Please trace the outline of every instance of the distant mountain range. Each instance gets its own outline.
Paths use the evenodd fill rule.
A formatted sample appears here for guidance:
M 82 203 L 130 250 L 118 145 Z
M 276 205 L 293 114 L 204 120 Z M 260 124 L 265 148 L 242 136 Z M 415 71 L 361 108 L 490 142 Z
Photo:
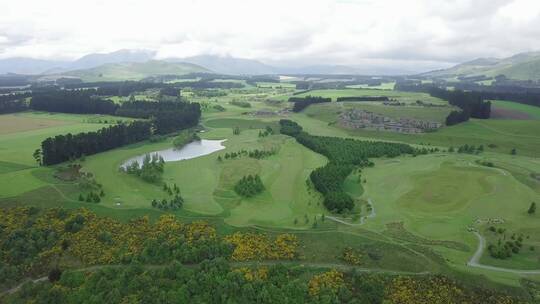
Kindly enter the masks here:
M 237 58 L 229 56 L 225 57 L 210 55 L 202 55 L 183 58 L 171 58 L 165 59 L 165 61 L 172 62 L 185 62 L 195 64 L 220 74 L 235 75 L 252 75 L 275 74 L 279 72 L 275 67 L 268 65 L 256 60 Z
M 73 61 L 44 60 L 28 58 L 12 58 L 0 60 L 0 74 L 10 73 L 32 75 L 41 75 L 46 78 L 71 77 L 79 77 L 85 81 L 110 80 L 137 80 L 145 77 L 168 74 L 173 75 L 180 75 L 193 72 L 200 72 L 239 75 L 289 74 L 319 74 L 384 75 L 415 74 L 419 72 L 392 66 L 375 66 L 316 65 L 295 67 L 284 65 L 271 65 L 255 60 L 238 58 L 227 56 L 204 55 L 181 58 L 168 58 L 161 60 L 155 60 L 156 55 L 154 51 L 140 50 L 120 50 L 112 53 L 90 54 Z M 475 76 L 484 75 L 492 77 L 499 75 L 504 75 L 509 78 L 521 80 L 540 80 L 540 51 L 520 54 L 507 58 L 500 59 L 494 58 L 481 58 L 460 64 L 448 69 L 434 71 L 422 74 L 429 77 L 452 78 L 460 76 Z
M 484 75 L 490 77 L 494 77 L 499 75 L 503 75 L 510 79 L 523 80 L 540 80 L 540 52 L 528 52 L 519 54 L 506 58 L 499 59 L 497 58 L 480 58 L 454 66 L 448 69 L 434 71 L 422 74 L 426 76 L 443 78 L 466 77 L 479 76 Z
M 194 64 L 183 62 L 170 62 L 155 60 L 151 60 L 143 62 L 132 62 L 110 63 L 104 64 L 93 68 L 70 71 L 52 76 L 63 76 L 79 78 L 85 82 L 110 81 L 135 80 L 140 80 L 147 77 L 165 75 L 183 75 L 191 73 L 211 73 L 213 72 L 200 66 Z
M 98 72 L 97 68 L 104 70 L 114 70 L 120 67 L 116 64 L 121 64 L 123 70 L 130 67 L 124 63 L 141 63 L 158 64 L 161 70 L 175 70 L 174 66 L 166 68 L 164 62 L 176 64 L 181 63 L 187 63 L 199 66 L 201 71 L 223 74 L 238 75 L 298 74 L 343 74 L 372 75 L 413 74 L 417 72 L 396 67 L 351 66 L 339 65 L 312 65 L 295 67 L 286 64 L 270 65 L 257 60 L 231 57 L 230 56 L 203 55 L 181 58 L 168 58 L 161 60 L 155 60 L 155 52 L 144 50 L 120 50 L 112 53 L 90 54 L 73 61 L 44 60 L 28 58 L 12 58 L 0 60 L 0 74 L 12 73 L 30 75 L 49 75 L 50 77 L 67 76 L 77 76 L 86 74 L 83 70 L 90 69 L 88 79 L 96 79 L 91 75 L 108 74 Z M 134 74 L 141 74 L 135 70 L 131 79 L 139 78 Z M 109 73 L 108 79 L 120 79 Z M 143 69 L 151 70 L 148 65 Z
M 154 58 L 155 54 L 154 52 L 143 50 L 121 50 L 110 53 L 99 53 L 86 55 L 74 61 L 45 60 L 29 58 L 11 58 L 0 60 L 0 74 L 10 73 L 35 75 L 36 74 L 51 74 L 62 73 L 68 71 L 92 68 L 105 64 L 113 63 L 132 62 L 145 62 Z

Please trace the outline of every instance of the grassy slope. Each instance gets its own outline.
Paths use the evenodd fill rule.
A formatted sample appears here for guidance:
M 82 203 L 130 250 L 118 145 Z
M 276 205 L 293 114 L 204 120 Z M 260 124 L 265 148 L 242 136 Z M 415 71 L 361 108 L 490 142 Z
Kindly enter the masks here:
M 378 160 L 375 167 L 365 170 L 364 176 L 367 180 L 365 195 L 374 201 L 377 212 L 377 220 L 368 222 L 368 227 L 378 230 L 383 230 L 386 223 L 403 221 L 406 228 L 414 233 L 430 239 L 449 240 L 466 243 L 472 249 L 468 253 L 446 250 L 447 255 L 454 261 L 465 261 L 475 249 L 477 242 L 465 228 L 479 218 L 503 218 L 506 222 L 504 226 L 516 230 L 528 230 L 531 237 L 530 243 L 537 243 L 540 239 L 536 233 L 531 233 L 537 226 L 538 217 L 526 215 L 526 211 L 531 201 L 539 201 L 540 195 L 509 174 L 496 169 L 475 166 L 474 160 L 488 158 L 497 164 L 502 161 L 513 162 L 512 157 L 495 154 L 475 156 L 455 154 L 445 156 L 437 155 L 424 156 L 416 158 L 401 158 L 397 161 Z M 539 268 L 536 259 L 529 259 L 526 265 L 518 262 L 517 266 L 525 266 L 529 268 Z M 540 170 L 540 164 L 528 161 L 529 166 L 534 166 L 536 170 Z M 514 261 L 508 260 L 505 267 L 516 267 Z
M 532 119 L 539 120 L 540 120 L 540 107 L 537 107 L 519 103 L 509 101 L 497 100 L 493 100 L 492 103 L 492 107 L 497 108 L 512 110 L 527 113 Z
M 65 75 L 73 76 L 81 78 L 84 82 L 103 81 L 137 80 L 139 80 L 146 77 L 160 75 L 181 75 L 198 72 L 209 72 L 207 69 L 193 64 L 185 63 L 175 63 L 154 60 L 142 63 L 125 63 L 107 64 L 94 68 L 69 72 Z
M 520 80 L 536 80 L 540 78 L 540 53 L 536 52 L 527 53 L 519 54 L 515 56 L 498 60 L 492 60 L 492 64 L 485 64 L 482 60 L 465 63 L 448 69 L 426 73 L 427 76 L 445 77 L 448 79 L 458 76 L 469 76 L 484 75 L 494 77 L 500 75 L 504 75 L 509 78 Z
M 500 68 L 488 71 L 486 74 L 491 76 L 504 75 L 510 79 L 525 80 L 536 80 L 540 79 L 540 59 L 536 59 L 531 61 L 508 66 L 503 68 Z

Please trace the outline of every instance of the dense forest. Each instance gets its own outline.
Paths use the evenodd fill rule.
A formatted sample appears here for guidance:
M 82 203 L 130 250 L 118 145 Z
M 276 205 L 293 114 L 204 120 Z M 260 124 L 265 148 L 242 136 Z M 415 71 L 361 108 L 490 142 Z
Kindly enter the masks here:
M 394 90 L 421 92 L 429 93 L 432 96 L 448 101 L 452 105 L 459 107 L 461 110 L 453 111 L 446 117 L 446 124 L 450 126 L 466 121 L 470 118 L 489 119 L 491 114 L 491 102 L 486 100 L 491 99 L 482 92 L 475 92 L 456 90 L 449 90 L 443 89 L 431 84 L 425 84 L 410 82 L 397 82 Z
M 167 86 L 166 84 L 156 83 L 137 81 L 122 81 L 120 82 L 91 82 L 65 85 L 65 88 L 70 90 L 77 89 L 90 89 L 94 95 L 105 96 L 129 96 L 136 92 L 141 92 L 150 89 L 158 88 L 159 89 Z
M 124 102 L 120 107 L 110 101 L 94 98 L 91 93 L 83 90 L 76 91 L 47 91 L 43 93 L 34 94 L 30 106 L 35 109 L 56 112 L 79 113 L 103 113 L 135 118 L 151 119 L 146 122 L 134 122 L 130 124 L 121 124 L 105 128 L 98 131 L 78 134 L 59 135 L 53 138 L 48 138 L 42 142 L 41 159 L 44 165 L 55 164 L 85 155 L 90 155 L 147 139 L 153 134 L 161 135 L 171 133 L 197 125 L 201 114 L 200 104 L 175 101 L 150 102 L 146 101 L 132 101 Z
M 111 100 L 103 99 L 95 97 L 92 90 L 74 90 L 70 91 L 64 90 L 48 90 L 46 91 L 34 92 L 29 106 L 34 110 L 42 111 L 85 114 L 114 114 L 117 107 Z
M 115 115 L 136 118 L 152 119 L 156 134 L 165 134 L 177 131 L 197 125 L 201 114 L 200 106 L 199 103 L 194 103 L 167 101 L 156 102 L 140 101 L 129 101 L 124 103 L 117 110 Z
M 475 92 L 466 92 L 458 90 L 451 91 L 434 87 L 429 90 L 430 95 L 447 101 L 452 105 L 459 107 L 462 111 L 454 111 L 450 113 L 446 120 L 446 125 L 453 125 L 468 120 L 469 117 L 483 119 L 487 119 L 490 117 L 491 109 L 491 101 L 484 101 L 482 94 Z
M 13 93 L 11 94 L 0 95 L 0 114 L 14 113 L 17 112 L 24 111 L 28 109 L 28 104 L 26 99 L 31 96 L 31 93 Z
M 84 155 L 90 155 L 109 150 L 129 144 L 141 141 L 150 138 L 152 125 L 149 121 L 134 121 L 128 124 L 122 123 L 104 128 L 94 132 L 79 133 L 74 135 L 70 133 L 47 138 L 41 143 L 41 161 L 43 165 L 51 165 L 78 158 Z
M 308 96 L 304 97 L 291 97 L 287 100 L 294 103 L 293 110 L 295 112 L 299 112 L 308 107 L 309 105 L 319 103 L 331 102 L 331 98 L 326 98 L 315 96 Z
M 418 154 L 425 153 L 415 149 L 408 145 L 395 143 L 356 140 L 333 137 L 313 136 L 303 131 L 301 126 L 294 122 L 289 120 L 280 120 L 281 129 L 281 133 L 294 137 L 301 144 L 312 150 L 325 156 L 329 159 L 328 164 L 313 171 L 310 175 L 310 179 L 317 191 L 321 192 L 324 197 L 324 205 L 328 210 L 340 213 L 352 210 L 354 207 L 354 201 L 348 194 L 344 192 L 342 186 L 347 176 L 351 174 L 354 169 L 371 166 L 374 164 L 368 159 L 374 157 L 394 157 L 404 154 Z

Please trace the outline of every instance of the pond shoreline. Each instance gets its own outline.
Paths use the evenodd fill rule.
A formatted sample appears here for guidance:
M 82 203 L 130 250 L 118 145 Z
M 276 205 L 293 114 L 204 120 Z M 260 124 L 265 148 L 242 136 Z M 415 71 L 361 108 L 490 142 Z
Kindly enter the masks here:
M 121 168 L 126 168 L 134 162 L 136 161 L 140 164 L 142 164 L 143 160 L 146 155 L 152 155 L 156 154 L 162 157 L 165 162 L 171 162 L 191 159 L 203 156 L 222 150 L 226 148 L 222 143 L 226 141 L 226 139 L 220 140 L 212 140 L 200 139 L 202 140 L 193 141 L 185 145 L 180 149 L 173 147 L 161 150 L 150 152 L 130 158 L 122 163 Z

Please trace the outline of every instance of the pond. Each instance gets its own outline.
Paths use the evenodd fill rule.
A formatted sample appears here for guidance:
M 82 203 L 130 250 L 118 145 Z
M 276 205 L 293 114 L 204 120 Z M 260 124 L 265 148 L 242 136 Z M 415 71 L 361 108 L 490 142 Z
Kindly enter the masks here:
M 146 154 L 151 154 L 149 155 L 157 154 L 163 158 L 165 162 L 169 162 L 190 159 L 210 154 L 217 151 L 221 150 L 226 148 L 221 144 L 226 140 L 207 140 L 203 139 L 199 141 L 194 141 L 190 143 L 179 149 L 175 148 L 170 148 L 158 151 L 149 152 L 129 159 L 123 163 L 121 167 L 126 167 L 135 161 L 136 161 L 141 165 Z

